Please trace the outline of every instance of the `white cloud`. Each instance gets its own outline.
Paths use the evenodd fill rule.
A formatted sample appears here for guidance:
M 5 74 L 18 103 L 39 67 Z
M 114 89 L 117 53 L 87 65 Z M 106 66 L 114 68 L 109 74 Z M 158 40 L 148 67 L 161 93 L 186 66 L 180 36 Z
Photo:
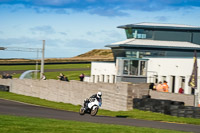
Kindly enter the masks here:
M 39 34 L 46 35 L 50 34 L 54 34 L 57 32 L 54 30 L 55 29 L 50 26 L 46 25 L 47 26 L 39 26 L 31 28 L 30 29 L 33 34 Z

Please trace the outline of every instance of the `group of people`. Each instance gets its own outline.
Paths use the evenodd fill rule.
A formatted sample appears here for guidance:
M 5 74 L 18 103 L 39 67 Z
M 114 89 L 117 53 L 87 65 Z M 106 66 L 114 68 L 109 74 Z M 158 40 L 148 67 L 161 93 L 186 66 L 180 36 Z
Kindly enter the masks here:
M 61 72 L 59 76 L 56 77 L 61 81 L 65 81 L 69 82 L 69 80 L 67 76 L 66 76 L 62 73 Z
M 169 86 L 167 85 L 167 81 L 164 81 L 162 84 L 161 80 L 157 86 L 156 85 L 156 90 L 162 92 L 169 92 Z
M 161 80 L 156 86 L 154 83 L 150 84 L 149 90 L 150 89 L 155 90 L 161 92 L 169 92 L 169 86 L 167 85 L 167 81 L 164 81 L 162 84 Z
M 11 74 L 7 73 L 3 73 L 2 75 L 2 79 L 12 79 L 13 76 Z
M 67 76 L 66 76 L 62 73 L 61 72 L 59 76 L 56 77 L 61 81 L 65 81 L 69 82 L 69 80 Z M 85 76 L 82 72 L 79 76 L 80 81 L 84 81 L 84 78 Z
M 169 92 L 169 87 L 166 80 L 165 82 L 164 80 L 163 84 L 161 81 L 156 85 L 153 83 L 150 84 L 149 89 L 155 90 L 161 92 Z M 184 93 L 184 90 L 181 86 L 179 89 L 179 93 L 182 94 Z

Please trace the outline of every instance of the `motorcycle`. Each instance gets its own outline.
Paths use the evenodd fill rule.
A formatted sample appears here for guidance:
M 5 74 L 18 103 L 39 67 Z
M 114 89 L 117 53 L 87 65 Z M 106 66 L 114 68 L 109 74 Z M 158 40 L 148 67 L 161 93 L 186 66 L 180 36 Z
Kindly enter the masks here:
M 97 113 L 100 106 L 101 108 L 101 103 L 102 105 L 101 101 L 95 98 L 89 98 L 89 99 L 84 101 L 84 103 L 81 107 L 79 113 L 81 115 L 85 115 L 83 114 L 88 113 L 92 116 L 95 116 Z

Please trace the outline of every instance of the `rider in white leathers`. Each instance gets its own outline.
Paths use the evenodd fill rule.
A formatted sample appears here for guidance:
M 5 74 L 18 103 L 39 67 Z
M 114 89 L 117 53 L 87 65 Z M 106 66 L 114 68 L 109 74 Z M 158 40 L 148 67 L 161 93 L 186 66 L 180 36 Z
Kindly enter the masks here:
M 90 101 L 90 99 L 94 98 L 98 100 L 100 104 L 101 102 L 102 105 L 102 98 L 101 99 L 102 93 L 101 92 L 97 92 L 99 93 L 92 95 L 88 100 L 87 98 L 84 102 L 85 108 L 86 111 L 88 108 L 88 104 Z M 100 106 L 101 106 L 101 105 L 100 105 Z

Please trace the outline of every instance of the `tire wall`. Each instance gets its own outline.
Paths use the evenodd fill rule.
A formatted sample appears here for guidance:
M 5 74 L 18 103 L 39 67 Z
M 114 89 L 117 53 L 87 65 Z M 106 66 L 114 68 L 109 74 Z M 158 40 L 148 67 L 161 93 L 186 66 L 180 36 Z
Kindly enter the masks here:
M 133 101 L 133 108 L 141 110 L 154 112 L 161 113 L 173 116 L 182 117 L 199 118 L 200 118 L 200 107 L 186 106 L 185 107 L 184 102 L 168 100 L 157 99 L 153 99 L 148 95 L 142 97 L 144 98 L 134 98 Z

